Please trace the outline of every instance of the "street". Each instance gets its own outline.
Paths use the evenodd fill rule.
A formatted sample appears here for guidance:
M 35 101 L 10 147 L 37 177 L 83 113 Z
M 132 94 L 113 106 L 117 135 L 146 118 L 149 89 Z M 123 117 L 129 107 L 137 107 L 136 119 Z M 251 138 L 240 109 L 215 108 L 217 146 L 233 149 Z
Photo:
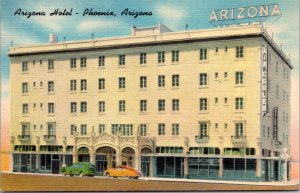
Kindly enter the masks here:
M 129 179 L 123 179 L 100 177 L 73 177 L 58 175 L 42 175 L 1 173 L 0 180 L 1 191 L 221 191 L 227 191 L 231 190 L 238 191 L 245 191 L 256 190 L 260 191 L 265 190 L 277 190 L 275 191 L 284 190 L 299 190 L 299 185 L 289 185 L 285 186 L 279 185 L 254 185 L 210 183 L 206 183 L 163 181 L 158 181 L 142 179 L 137 180 Z

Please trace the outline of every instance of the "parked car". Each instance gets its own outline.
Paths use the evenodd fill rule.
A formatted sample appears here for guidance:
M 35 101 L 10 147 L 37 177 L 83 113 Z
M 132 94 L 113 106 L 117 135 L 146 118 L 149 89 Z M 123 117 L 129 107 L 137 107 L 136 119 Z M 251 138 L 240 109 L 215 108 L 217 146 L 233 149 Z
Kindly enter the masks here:
M 63 174 L 66 176 L 67 175 L 73 176 L 76 175 L 83 177 L 84 176 L 95 176 L 95 166 L 92 164 L 88 162 L 77 162 L 75 163 L 74 163 L 70 166 L 68 166 L 62 167 L 61 172 Z
M 110 169 L 104 171 L 104 176 L 111 177 L 127 177 L 131 179 L 131 178 L 136 179 L 138 179 L 141 175 L 140 173 L 131 167 L 129 166 L 118 166 L 118 167 Z

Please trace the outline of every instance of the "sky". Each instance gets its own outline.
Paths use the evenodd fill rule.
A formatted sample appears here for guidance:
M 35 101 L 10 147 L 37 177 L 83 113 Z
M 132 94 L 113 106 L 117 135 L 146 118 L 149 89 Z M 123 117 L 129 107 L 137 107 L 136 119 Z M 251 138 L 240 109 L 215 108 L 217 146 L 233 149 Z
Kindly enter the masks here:
M 54 32 L 58 37 L 58 41 L 67 41 L 91 39 L 93 33 L 95 38 L 119 36 L 125 36 L 131 34 L 131 27 L 155 26 L 160 22 L 166 25 L 174 31 L 178 31 L 185 30 L 187 23 L 189 30 L 212 28 L 217 28 L 209 22 L 212 11 L 227 8 L 245 7 L 252 6 L 270 4 L 278 4 L 282 13 L 281 17 L 267 18 L 267 29 L 273 36 L 278 45 L 282 44 L 282 48 L 285 53 L 291 57 L 291 62 L 294 67 L 291 77 L 292 84 L 291 95 L 291 133 L 292 153 L 296 159 L 299 159 L 299 48 L 299 4 L 298 0 L 239 0 L 241 1 L 225 0 L 221 1 L 215 0 L 171 0 L 167 1 L 155 0 L 103 0 L 99 1 L 93 0 L 86 1 L 82 0 L 55 0 L 49 1 L 43 0 L 39 1 L 27 0 L 0 0 L 1 4 L 1 72 L 1 128 L 2 134 L 1 141 L 2 147 L 6 147 L 9 142 L 9 133 L 7 132 L 9 128 L 10 100 L 9 77 L 9 59 L 7 55 L 8 50 L 13 41 L 13 46 L 47 43 L 49 34 Z M 82 16 L 84 9 L 92 9 L 95 11 L 113 11 L 118 15 L 114 16 Z M 132 16 L 121 16 L 120 13 L 127 8 L 131 11 L 143 11 L 152 12 L 152 16 L 140 16 L 136 18 Z M 43 11 L 48 14 L 45 16 L 32 16 L 28 19 L 27 16 L 13 15 L 19 9 L 25 12 L 38 11 Z M 58 8 L 61 10 L 67 9 L 68 10 L 73 9 L 72 16 L 49 16 L 49 13 Z

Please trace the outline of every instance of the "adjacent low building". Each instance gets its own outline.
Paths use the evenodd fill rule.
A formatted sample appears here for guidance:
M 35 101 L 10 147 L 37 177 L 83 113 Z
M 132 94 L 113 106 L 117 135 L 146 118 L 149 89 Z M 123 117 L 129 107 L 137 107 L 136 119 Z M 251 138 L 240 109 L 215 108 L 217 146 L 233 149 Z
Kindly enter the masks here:
M 159 24 L 158 26 L 139 28 L 133 27 L 131 36 L 94 39 L 78 41 L 57 42 L 55 36 L 51 34 L 50 43 L 20 47 L 11 47 L 9 53 L 10 60 L 11 96 L 11 138 L 13 162 L 12 167 L 14 172 L 58 173 L 62 165 L 69 165 L 74 162 L 90 162 L 95 164 L 99 176 L 105 169 L 119 165 L 130 165 L 142 172 L 144 176 L 175 178 L 224 179 L 241 180 L 280 181 L 289 177 L 289 166 L 288 162 L 290 127 L 290 75 L 293 68 L 290 61 L 261 25 L 252 25 L 212 29 L 173 32 L 166 26 Z

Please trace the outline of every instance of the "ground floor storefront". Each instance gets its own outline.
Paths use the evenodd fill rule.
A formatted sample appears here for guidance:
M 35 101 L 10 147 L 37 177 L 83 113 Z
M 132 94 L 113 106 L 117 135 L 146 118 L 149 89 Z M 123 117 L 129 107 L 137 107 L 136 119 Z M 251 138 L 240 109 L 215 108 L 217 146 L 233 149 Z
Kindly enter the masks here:
M 121 155 L 121 159 L 118 160 L 116 153 L 112 148 L 105 148 L 93 155 L 83 151 L 76 155 L 69 153 L 44 153 L 26 152 L 12 153 L 13 160 L 12 164 L 13 172 L 34 173 L 48 173 L 59 174 L 62 167 L 70 165 L 77 160 L 79 162 L 92 162 L 95 166 L 97 175 L 102 175 L 104 170 L 120 165 L 128 165 L 138 169 L 145 177 L 176 178 L 201 179 L 238 180 L 253 181 L 283 181 L 286 174 L 289 181 L 290 175 L 290 163 L 288 162 L 287 167 L 285 160 L 266 158 L 227 157 L 216 157 L 190 156 L 142 154 L 138 159 L 135 154 L 128 149 Z

